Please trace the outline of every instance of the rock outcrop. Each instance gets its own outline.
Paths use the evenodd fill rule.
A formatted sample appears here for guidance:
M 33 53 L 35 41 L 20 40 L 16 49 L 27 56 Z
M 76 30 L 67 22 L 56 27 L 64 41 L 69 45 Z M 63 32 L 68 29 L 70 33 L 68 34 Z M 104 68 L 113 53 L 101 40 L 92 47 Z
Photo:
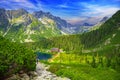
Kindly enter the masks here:
M 64 77 L 64 78 L 56 76 L 56 75 L 46 70 L 50 67 L 46 66 L 44 66 L 46 65 L 42 63 L 38 63 L 36 67 L 36 71 L 32 71 L 26 74 L 27 73 L 18 74 L 14 75 L 16 74 L 11 75 L 13 76 L 5 80 L 71 80 L 68 78 Z
M 6 12 L 6 10 L 2 8 L 0 8 L 0 29 L 3 29 L 1 30 L 6 31 L 9 24 L 9 22 Z

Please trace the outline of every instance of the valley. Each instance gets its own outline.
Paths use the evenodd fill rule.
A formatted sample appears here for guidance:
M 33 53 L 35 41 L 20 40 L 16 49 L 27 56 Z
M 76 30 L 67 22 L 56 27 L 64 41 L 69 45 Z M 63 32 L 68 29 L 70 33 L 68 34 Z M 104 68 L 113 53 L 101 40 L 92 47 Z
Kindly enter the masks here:
M 120 43 L 120 39 L 119 22 L 120 22 L 118 18 L 117 20 L 116 17 L 120 16 L 120 12 L 119 11 L 114 15 L 107 21 L 96 30 L 91 31 L 86 33 L 74 35 L 68 35 L 50 38 L 48 39 L 43 39 L 43 41 L 41 39 L 41 42 L 46 42 L 45 44 L 39 42 L 35 43 L 30 43 L 35 46 L 31 47 L 37 50 L 39 48 L 34 48 L 38 46 L 39 46 L 40 50 L 41 51 L 45 52 L 45 51 L 49 50 L 54 47 L 57 48 L 59 48 L 63 50 L 63 52 L 59 53 L 54 53 L 51 59 L 46 60 L 42 60 L 39 62 L 42 62 L 48 65 L 50 65 L 50 67 L 48 70 L 56 74 L 56 75 L 70 78 L 72 80 L 112 80 L 118 80 L 120 79 L 119 68 L 120 67 L 119 64 Z M 112 26 L 113 24 L 114 28 L 109 26 Z M 44 47 L 42 46 L 43 44 L 44 46 Z M 30 46 L 30 44 L 28 45 Z M 108 35 L 105 35 L 106 34 Z
M 1 80 L 8 79 L 14 74 L 20 75 L 22 73 L 26 73 L 28 76 L 30 71 L 33 71 L 38 72 L 37 78 L 32 80 L 54 80 L 54 78 L 49 77 L 49 73 L 53 75 L 50 76 L 55 76 L 55 79 L 56 80 L 110 80 L 120 80 L 120 10 L 119 10 L 108 19 L 107 17 L 103 18 L 103 20 L 102 20 L 92 27 L 91 28 L 87 22 L 84 26 L 86 27 L 76 27 L 64 20 L 59 17 L 55 16 L 48 12 L 38 11 L 31 13 L 23 9 L 14 10 L 10 10 L 0 9 L 0 64 L 0 78 Z M 50 67 L 49 68 L 42 70 L 42 69 L 46 67 L 42 65 L 46 65 Z M 39 61 L 36 65 L 37 60 L 36 59 L 40 60 Z M 86 29 L 87 26 L 87 31 Z

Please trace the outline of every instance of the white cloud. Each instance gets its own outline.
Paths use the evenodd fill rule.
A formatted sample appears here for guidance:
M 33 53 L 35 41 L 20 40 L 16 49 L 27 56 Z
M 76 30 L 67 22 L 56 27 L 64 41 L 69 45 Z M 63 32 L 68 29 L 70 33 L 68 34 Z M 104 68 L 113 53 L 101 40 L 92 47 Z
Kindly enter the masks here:
M 66 0 L 63 4 L 56 6 L 62 8 L 66 8 L 71 7 L 67 5 L 70 0 Z
M 29 0 L 14 0 L 14 2 L 27 2 Z
M 81 13 L 84 15 L 86 15 L 90 16 L 88 15 L 92 16 L 96 16 L 100 17 L 109 16 L 113 15 L 114 13 L 120 9 L 120 8 L 113 6 L 107 6 L 109 5 L 103 6 L 95 5 L 91 4 L 83 3 L 81 4 L 86 7 L 86 8 L 85 12 Z
M 94 24 L 100 21 L 102 19 L 99 17 L 77 17 L 75 18 L 67 19 L 68 22 L 74 24 L 82 24 L 86 22 L 87 23 Z M 102 18 L 103 18 L 103 17 L 102 16 Z
M 33 5 L 33 4 L 26 0 L 23 1 L 23 0 L 21 2 L 18 0 L 17 0 L 18 4 L 16 4 L 22 7 L 32 8 L 36 8 L 37 7 Z
M 34 0 L 38 3 L 36 5 L 35 3 L 36 9 L 37 10 L 43 10 L 43 7 L 46 6 L 41 3 L 41 0 L 37 1 L 39 0 Z
M 41 7 L 40 4 L 37 4 L 35 5 L 29 1 L 27 0 L 2 0 L 0 1 L 1 4 L 4 4 L 5 8 L 7 8 L 7 9 L 18 9 L 18 8 L 33 9 L 35 10 L 35 9 L 38 9 L 38 8 L 41 9 Z M 8 6 L 10 6 L 9 8 Z M 39 5 L 37 6 L 37 5 Z M 39 6 L 39 7 L 38 7 Z
M 75 23 L 79 23 L 86 22 L 91 23 L 95 23 L 99 21 L 104 17 L 106 16 L 109 17 L 113 15 L 116 11 L 120 10 L 120 8 L 115 6 L 109 5 L 105 5 L 103 6 L 95 4 L 81 3 L 81 2 L 76 5 L 81 5 L 84 7 L 81 12 L 81 8 L 80 11 L 77 17 L 71 18 L 66 20 L 69 22 L 74 24 Z
M 68 17 L 67 21 L 70 23 L 74 24 L 80 22 L 81 22 L 87 19 L 86 17 L 80 18 L 82 17 L 74 17 L 69 19 Z
M 58 5 L 57 7 L 63 8 L 67 8 L 70 7 L 64 4 L 60 4 L 62 5 Z

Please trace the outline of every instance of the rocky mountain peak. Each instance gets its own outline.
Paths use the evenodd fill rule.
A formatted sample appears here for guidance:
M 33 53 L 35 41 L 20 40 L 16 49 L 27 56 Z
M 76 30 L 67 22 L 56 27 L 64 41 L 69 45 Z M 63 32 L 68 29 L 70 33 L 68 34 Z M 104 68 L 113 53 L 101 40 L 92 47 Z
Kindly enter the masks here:
M 0 12 L 5 12 L 5 9 L 4 8 L 0 8 Z
M 8 16 L 10 19 L 13 18 L 17 18 L 25 14 L 29 14 L 28 13 L 25 9 L 20 9 L 16 10 L 9 10 L 7 11 L 8 15 Z
M 99 22 L 104 22 L 108 20 L 108 17 L 107 16 L 103 17 L 103 19 Z
M 9 22 L 7 18 L 6 10 L 4 8 L 0 8 L 0 28 L 3 28 L 1 29 L 6 30 L 9 23 Z
M 62 30 L 62 29 L 66 28 L 72 24 L 66 23 L 68 22 L 64 20 L 59 17 L 54 16 L 49 12 L 37 11 L 33 13 L 33 16 L 39 19 L 40 18 L 47 17 L 53 20 L 56 24 L 58 29 Z
M 33 16 L 37 17 L 35 18 L 39 18 L 46 17 L 51 18 L 51 16 L 54 16 L 49 12 L 37 11 L 33 13 Z
M 24 19 L 23 25 L 26 26 L 27 26 L 32 23 L 32 20 L 29 14 L 26 14 L 22 16 L 23 21 Z

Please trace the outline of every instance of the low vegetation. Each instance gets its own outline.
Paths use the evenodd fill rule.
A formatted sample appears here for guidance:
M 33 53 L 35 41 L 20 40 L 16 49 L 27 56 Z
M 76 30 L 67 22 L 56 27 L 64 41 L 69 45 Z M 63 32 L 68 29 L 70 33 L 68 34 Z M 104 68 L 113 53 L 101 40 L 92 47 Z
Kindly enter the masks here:
M 118 80 L 120 79 L 119 75 L 120 77 L 119 71 L 120 73 L 120 46 L 118 47 L 110 51 L 114 51 L 109 54 L 101 54 L 99 53 L 100 51 L 96 53 L 97 52 L 79 54 L 77 55 L 78 54 L 63 53 L 59 54 L 59 56 L 55 58 L 53 58 L 52 62 L 51 60 L 46 63 L 47 64 L 51 65 L 49 69 L 49 71 L 50 71 L 58 75 L 59 76 L 67 77 L 71 79 L 72 80 L 80 80 L 78 79 L 85 80 Z M 106 50 L 102 50 L 102 53 L 106 53 L 108 51 Z
M 19 73 L 22 69 L 22 71 L 27 72 L 35 69 L 36 64 L 34 63 L 36 63 L 36 59 L 35 55 L 32 51 L 27 49 L 28 48 L 24 48 L 26 47 L 22 45 L 21 44 L 9 42 L 9 40 L 7 40 L 0 36 L 0 79 L 3 79 L 11 75 L 12 74 Z

